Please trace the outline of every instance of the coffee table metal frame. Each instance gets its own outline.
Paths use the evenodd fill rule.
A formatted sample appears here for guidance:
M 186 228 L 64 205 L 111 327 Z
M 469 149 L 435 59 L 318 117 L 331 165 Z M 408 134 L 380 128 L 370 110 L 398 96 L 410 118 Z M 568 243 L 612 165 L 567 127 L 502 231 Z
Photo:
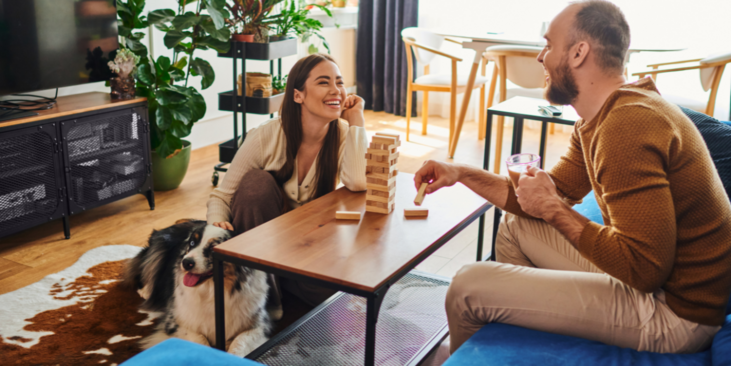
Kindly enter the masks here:
M 533 111 L 523 111 L 512 108 L 506 108 L 506 104 L 509 105 L 512 98 L 488 109 L 485 140 L 483 167 L 484 170 L 489 170 L 492 127 L 492 121 L 494 116 L 502 116 L 514 118 L 514 124 L 512 138 L 511 155 L 520 153 L 522 149 L 522 143 L 524 123 L 525 119 L 533 120 L 541 122 L 541 133 L 539 149 L 539 155 L 541 158 L 541 169 L 544 169 L 547 131 L 548 123 L 553 123 L 573 126 L 576 121 L 562 118 L 562 115 L 553 117 L 544 115 L 536 109 Z M 502 210 L 495 206 L 495 212 L 493 224 L 493 246 L 495 241 L 496 236 L 502 214 Z M 482 235 L 478 238 L 477 255 L 477 261 L 482 261 L 483 244 Z M 485 219 L 485 215 L 480 217 L 479 228 L 480 233 L 484 232 Z M 494 250 L 491 250 L 490 259 L 494 261 L 495 257 Z M 517 97 L 515 98 L 533 99 L 537 101 L 541 100 L 533 98 Z M 548 105 L 548 101 L 542 101 L 544 105 Z
M 395 283 L 474 221 L 479 218 L 481 222 L 478 240 L 481 246 L 483 240 L 484 216 L 485 212 L 494 206 L 490 203 L 486 202 L 464 220 L 403 268 L 397 272 L 388 280 L 372 292 L 341 284 L 330 282 L 259 263 L 245 260 L 218 252 L 214 249 L 213 254 L 213 269 L 215 292 L 215 310 L 216 342 L 215 347 L 221 350 L 225 350 L 225 333 L 223 273 L 223 262 L 227 262 L 248 267 L 290 279 L 304 282 L 338 291 L 345 292 L 366 298 L 366 305 L 365 365 L 370 366 L 375 364 L 376 325 L 381 304 L 389 287 Z M 255 352 L 246 357 L 251 359 Z

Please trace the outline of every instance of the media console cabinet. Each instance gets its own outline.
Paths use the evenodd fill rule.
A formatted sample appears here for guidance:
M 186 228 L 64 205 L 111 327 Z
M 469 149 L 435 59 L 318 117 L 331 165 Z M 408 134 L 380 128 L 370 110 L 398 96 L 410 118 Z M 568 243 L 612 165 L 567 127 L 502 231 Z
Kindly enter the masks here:
M 70 238 L 69 216 L 96 207 L 139 193 L 147 197 L 150 209 L 154 208 L 147 101 L 144 97 L 125 101 L 111 101 L 109 94 L 98 92 L 59 97 L 53 109 L 38 111 L 38 115 L 0 122 L 0 238 L 46 222 L 61 219 L 66 239 Z

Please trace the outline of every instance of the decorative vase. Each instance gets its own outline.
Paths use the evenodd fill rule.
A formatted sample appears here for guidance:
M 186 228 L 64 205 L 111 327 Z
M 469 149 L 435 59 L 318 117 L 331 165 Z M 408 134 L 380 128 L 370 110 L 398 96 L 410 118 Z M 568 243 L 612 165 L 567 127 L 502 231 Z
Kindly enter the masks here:
M 253 43 L 254 41 L 254 34 L 232 34 L 232 39 L 239 42 L 244 42 Z
M 112 100 L 129 100 L 135 98 L 135 78 L 131 76 L 124 77 L 126 78 L 114 77 L 110 78 L 111 91 L 110 94 Z
M 182 140 L 183 148 L 178 153 L 171 157 L 167 158 L 159 156 L 156 151 L 152 151 L 152 168 L 154 191 L 166 191 L 178 188 L 186 175 L 190 160 L 191 144 L 188 140 Z

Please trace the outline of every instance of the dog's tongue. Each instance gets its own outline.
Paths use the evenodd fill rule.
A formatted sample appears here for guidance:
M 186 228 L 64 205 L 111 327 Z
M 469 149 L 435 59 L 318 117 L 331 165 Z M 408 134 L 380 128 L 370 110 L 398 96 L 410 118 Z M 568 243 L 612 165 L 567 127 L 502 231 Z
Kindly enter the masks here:
M 199 281 L 202 276 L 202 274 L 195 274 L 189 272 L 185 274 L 184 279 L 184 285 L 189 287 L 193 287 L 197 285 Z

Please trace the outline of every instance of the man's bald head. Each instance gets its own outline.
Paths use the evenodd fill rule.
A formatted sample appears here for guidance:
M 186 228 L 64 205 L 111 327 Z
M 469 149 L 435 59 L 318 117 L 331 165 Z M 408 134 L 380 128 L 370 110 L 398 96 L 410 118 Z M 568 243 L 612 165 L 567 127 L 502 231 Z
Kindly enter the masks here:
M 624 70 L 624 64 L 630 41 L 630 32 L 628 24 L 621 10 L 614 4 L 605 0 L 583 0 L 572 3 L 566 11 L 575 14 L 573 24 L 570 28 L 568 37 L 567 50 L 580 41 L 588 41 L 594 51 L 596 62 L 607 74 L 612 75 L 622 74 Z

